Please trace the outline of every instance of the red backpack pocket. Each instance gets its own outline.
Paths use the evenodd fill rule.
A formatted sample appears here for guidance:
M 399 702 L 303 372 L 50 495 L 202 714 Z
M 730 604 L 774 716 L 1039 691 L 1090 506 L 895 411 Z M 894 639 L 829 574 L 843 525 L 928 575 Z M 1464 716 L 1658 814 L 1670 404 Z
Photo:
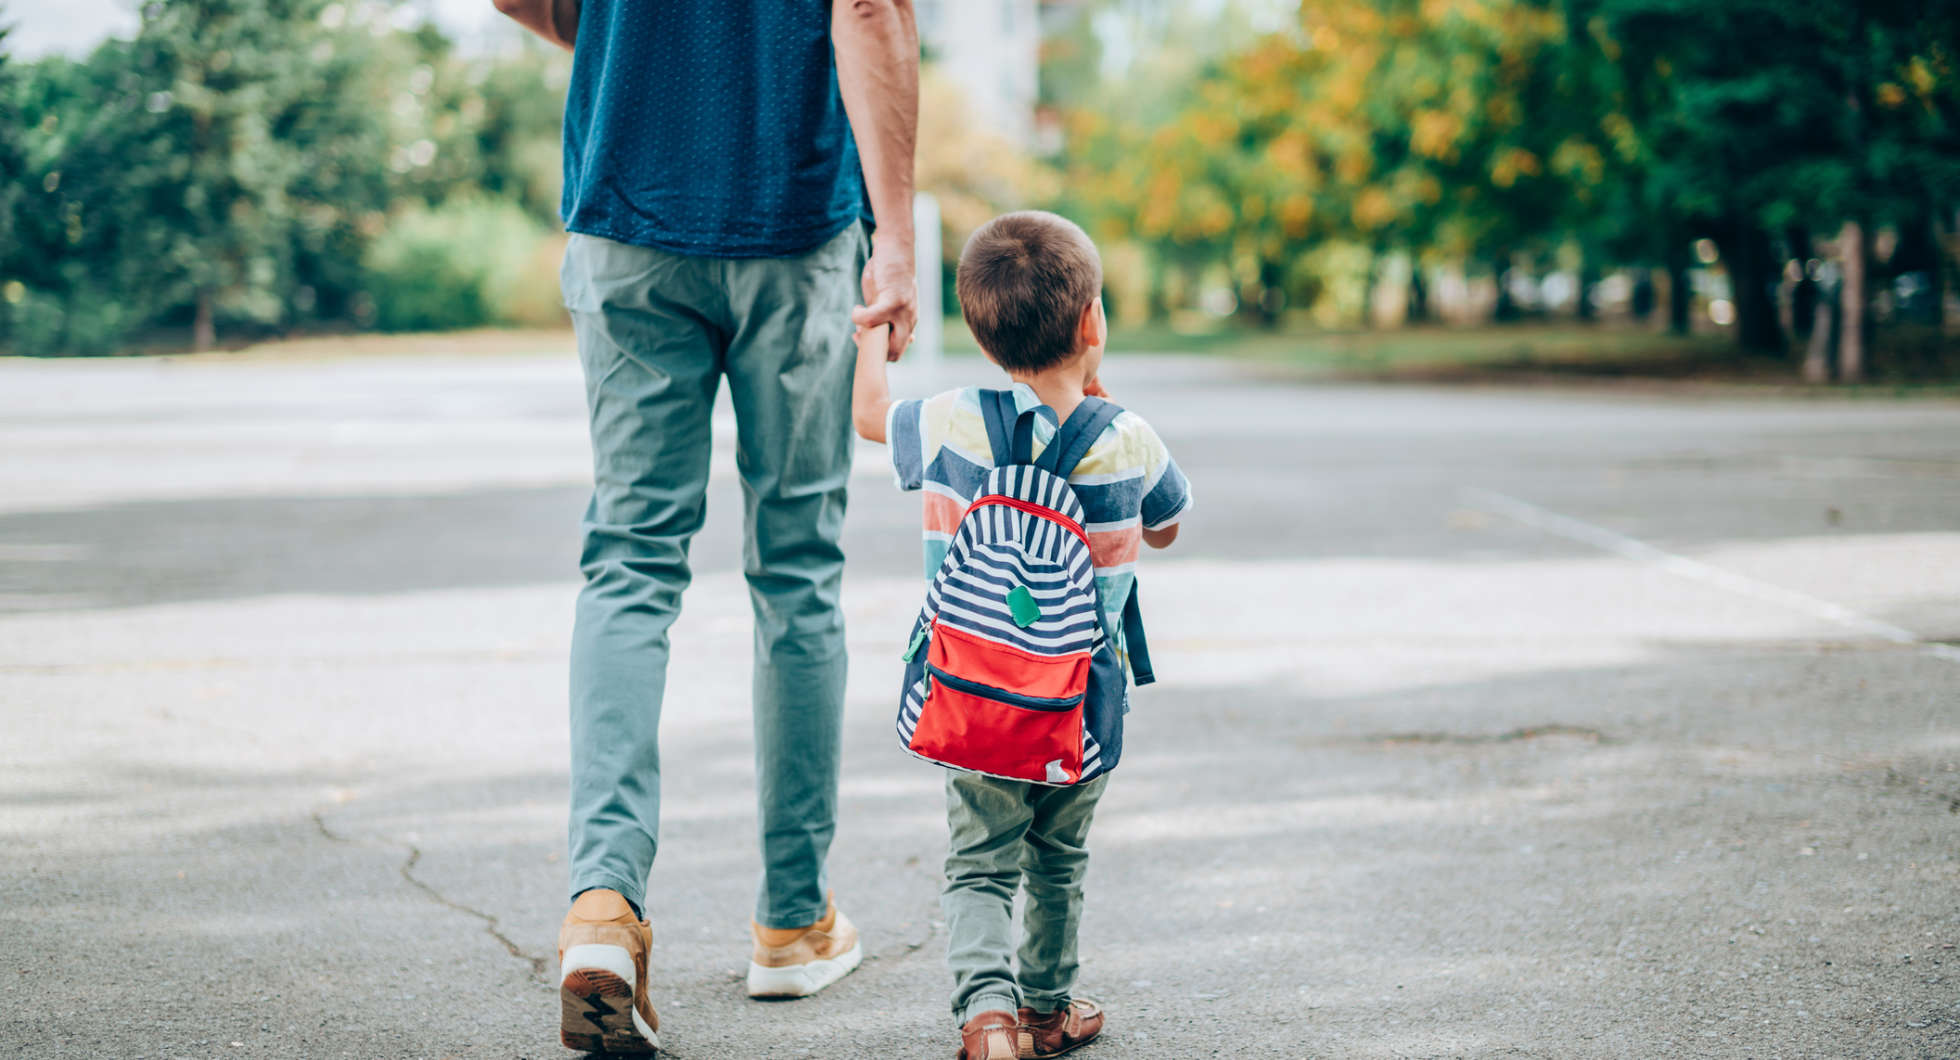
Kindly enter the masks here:
M 1002 777 L 1054 784 L 1073 783 L 1083 768 L 1083 706 L 1091 659 L 1087 651 L 1051 656 L 1034 654 L 935 622 L 926 659 L 927 694 L 908 747 L 917 754 L 950 765 Z

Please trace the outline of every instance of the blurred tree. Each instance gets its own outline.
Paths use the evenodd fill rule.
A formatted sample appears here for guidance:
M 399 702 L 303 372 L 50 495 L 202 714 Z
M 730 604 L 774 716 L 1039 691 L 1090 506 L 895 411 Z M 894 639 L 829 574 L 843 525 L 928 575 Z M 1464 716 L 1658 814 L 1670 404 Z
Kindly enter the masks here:
M 193 348 L 212 346 L 218 312 L 273 326 L 292 318 L 296 247 L 326 235 L 347 212 L 379 208 L 387 186 L 379 168 L 384 134 L 362 94 L 367 89 L 361 40 L 339 29 L 321 0 L 153 0 L 143 8 L 143 25 L 136 41 L 138 70 L 161 88 L 148 108 L 159 116 L 153 141 L 166 145 L 144 187 L 160 227 L 158 266 L 187 291 L 194 307 Z
M 7 249 L 18 246 L 14 234 L 14 220 L 16 205 L 22 194 L 27 176 L 26 142 L 16 97 L 18 79 L 17 66 L 7 54 L 6 39 L 12 29 L 5 21 L 5 8 L 0 6 L 0 275 L 11 275 L 6 266 Z M 0 300 L 6 297 L 5 292 L 0 292 Z M 4 310 L 0 310 L 0 319 L 4 319 Z
M 1696 5 L 1675 0 L 1567 0 L 1575 18 L 1592 24 L 1612 40 L 1627 87 L 1632 124 L 1656 197 L 1681 224 L 1715 238 L 1734 285 L 1739 342 L 1745 349 L 1776 353 L 1785 346 L 1773 296 L 1784 266 L 1771 233 L 1816 230 L 1839 233 L 1839 254 L 1846 259 L 1845 305 L 1859 317 L 1870 295 L 1863 286 L 1868 233 L 1876 222 L 1923 228 L 1960 194 L 1960 141 L 1956 141 L 1956 4 L 1949 0 L 1829 0 L 1800 4 L 1761 0 Z M 1866 331 L 1860 325 L 1843 334 L 1850 375 Z M 1789 238 L 1783 253 L 1802 252 L 1806 238 Z
M 377 309 L 371 286 L 400 270 L 370 275 L 367 248 L 399 216 L 463 199 L 465 216 L 492 216 L 466 204 L 485 191 L 521 205 L 538 229 L 555 218 L 564 62 L 529 50 L 498 58 L 463 60 L 433 28 L 394 29 L 390 7 L 313 0 L 155 0 L 145 5 L 135 40 L 105 42 L 81 62 L 53 56 L 28 65 L 0 60 L 0 174 L 18 167 L 0 186 L 0 287 L 9 347 L 36 352 L 110 353 L 145 328 L 188 325 L 195 347 L 209 346 L 221 328 L 281 330 L 311 320 L 371 321 Z M 487 270 L 478 246 L 450 247 L 463 275 L 505 275 L 504 262 Z M 539 254 L 511 249 L 531 276 Z
M 920 118 L 916 151 L 915 178 L 918 189 L 936 196 L 940 207 L 943 266 L 954 266 L 968 236 L 995 213 L 1053 200 L 1057 192 L 1053 172 L 1021 148 L 989 130 L 977 120 L 956 85 L 929 64 L 922 70 Z
M 1500 314 L 1504 275 L 1520 251 L 1542 252 L 1598 206 L 1610 167 L 1600 88 L 1577 77 L 1584 65 L 1563 60 L 1568 28 L 1558 7 L 1533 0 L 1304 0 L 1297 27 L 1267 34 L 1243 50 L 1204 68 L 1171 119 L 1148 129 L 1079 116 L 1074 132 L 1090 146 L 1079 154 L 1072 186 L 1088 190 L 1089 212 L 1109 230 L 1146 239 L 1172 260 L 1221 259 L 1242 283 L 1241 304 L 1265 323 L 1276 323 L 1293 261 L 1329 238 L 1354 241 L 1375 251 L 1486 261 L 1500 278 Z

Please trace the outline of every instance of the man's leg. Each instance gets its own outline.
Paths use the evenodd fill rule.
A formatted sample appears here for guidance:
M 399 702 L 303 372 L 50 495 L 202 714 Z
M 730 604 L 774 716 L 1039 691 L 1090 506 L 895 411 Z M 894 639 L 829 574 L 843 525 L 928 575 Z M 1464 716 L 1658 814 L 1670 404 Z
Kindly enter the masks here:
M 851 460 L 850 393 L 853 353 L 849 312 L 857 297 L 865 240 L 854 225 L 815 250 L 796 258 L 723 262 L 735 329 L 728 347 L 727 372 L 738 423 L 738 463 L 743 485 L 747 529 L 745 567 L 755 618 L 754 704 L 759 822 L 763 869 L 754 919 L 760 929 L 803 929 L 828 918 L 825 860 L 835 827 L 846 649 L 839 599 L 843 558 L 840 545 Z
M 585 519 L 581 568 L 587 581 L 578 598 L 571 659 L 571 894 L 598 887 L 616 891 L 641 909 L 657 842 L 659 795 L 658 727 L 668 655 L 668 632 L 689 579 L 688 540 L 703 522 L 711 446 L 710 425 L 724 334 L 713 322 L 722 309 L 710 262 L 574 235 L 562 273 L 566 302 L 575 323 L 590 412 L 595 488 Z

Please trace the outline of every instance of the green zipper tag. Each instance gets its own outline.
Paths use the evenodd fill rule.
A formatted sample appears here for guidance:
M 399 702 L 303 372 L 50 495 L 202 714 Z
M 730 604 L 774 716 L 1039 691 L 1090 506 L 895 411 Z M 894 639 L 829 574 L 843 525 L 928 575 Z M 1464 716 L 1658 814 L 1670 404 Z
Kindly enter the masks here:
M 1018 626 L 1025 628 L 1031 625 L 1041 617 L 1041 609 L 1029 589 L 1023 585 L 1017 585 L 1007 594 L 1006 599 L 1012 618 Z
M 909 663 L 913 661 L 920 649 L 927 639 L 929 627 L 922 624 L 911 640 L 907 649 L 901 657 L 902 661 Z

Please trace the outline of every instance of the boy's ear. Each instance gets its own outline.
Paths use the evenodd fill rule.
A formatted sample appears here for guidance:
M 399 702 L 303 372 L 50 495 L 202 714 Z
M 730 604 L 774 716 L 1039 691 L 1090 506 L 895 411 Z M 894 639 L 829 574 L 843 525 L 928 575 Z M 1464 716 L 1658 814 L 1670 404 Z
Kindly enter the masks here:
M 1084 349 L 1105 346 L 1107 341 L 1107 324 L 1101 297 L 1097 296 L 1084 310 L 1078 324 L 1078 337 L 1079 346 Z

